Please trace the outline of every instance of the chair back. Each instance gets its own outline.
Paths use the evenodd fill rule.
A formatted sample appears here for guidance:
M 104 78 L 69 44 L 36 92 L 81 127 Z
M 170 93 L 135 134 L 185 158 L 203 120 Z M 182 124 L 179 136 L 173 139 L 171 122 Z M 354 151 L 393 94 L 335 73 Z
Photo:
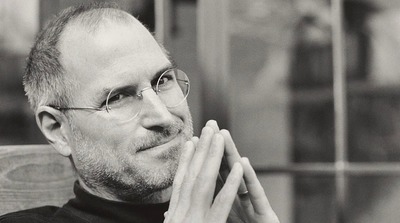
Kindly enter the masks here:
M 47 205 L 61 206 L 73 197 L 73 183 L 76 179 L 70 160 L 60 155 L 49 145 L 19 145 L 17 146 L 0 146 L 0 215 L 7 213 L 24 209 Z

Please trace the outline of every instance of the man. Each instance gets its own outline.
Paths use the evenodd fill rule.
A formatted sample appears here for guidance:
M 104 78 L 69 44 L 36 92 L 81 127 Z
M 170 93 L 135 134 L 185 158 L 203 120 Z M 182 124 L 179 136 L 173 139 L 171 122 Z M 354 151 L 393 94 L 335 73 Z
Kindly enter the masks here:
M 190 83 L 185 73 L 176 67 L 163 49 L 141 23 L 127 13 L 107 5 L 92 4 L 65 10 L 40 33 L 29 56 L 24 83 L 29 100 L 35 112 L 38 125 L 50 144 L 63 156 L 69 157 L 79 177 L 74 187 L 76 197 L 61 207 L 42 207 L 10 214 L 0 217 L 0 222 L 97 222 L 227 222 L 278 222 L 261 186 L 248 160 L 240 157 L 227 130 L 220 130 L 215 121 L 209 121 L 203 129 L 200 137 L 192 137 L 192 123 L 186 97 L 190 89 Z M 224 183 L 215 191 L 217 178 Z M 221 163 L 223 168 L 219 175 Z

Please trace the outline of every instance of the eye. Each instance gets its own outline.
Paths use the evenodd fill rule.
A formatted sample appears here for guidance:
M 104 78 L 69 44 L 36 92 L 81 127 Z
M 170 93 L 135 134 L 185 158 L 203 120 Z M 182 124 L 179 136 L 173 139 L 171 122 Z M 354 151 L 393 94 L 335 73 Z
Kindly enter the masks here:
M 108 105 L 107 109 L 110 109 L 112 105 L 113 108 L 118 107 L 125 105 L 123 104 L 128 103 L 130 102 L 128 101 L 133 99 L 132 94 L 125 92 L 115 92 L 111 91 L 109 94 L 109 96 L 104 104 L 104 105 Z
M 164 74 L 159 78 L 157 83 L 159 88 L 165 88 L 173 85 L 175 77 L 174 72 L 175 71 L 170 71 Z
M 130 95 L 124 93 L 121 93 L 117 94 L 113 96 L 108 98 L 108 104 L 116 103 L 117 102 L 122 100 L 127 97 L 130 97 Z
M 160 85 L 166 84 L 170 79 L 171 78 L 169 78 L 164 75 L 165 76 L 161 77 L 158 83 Z

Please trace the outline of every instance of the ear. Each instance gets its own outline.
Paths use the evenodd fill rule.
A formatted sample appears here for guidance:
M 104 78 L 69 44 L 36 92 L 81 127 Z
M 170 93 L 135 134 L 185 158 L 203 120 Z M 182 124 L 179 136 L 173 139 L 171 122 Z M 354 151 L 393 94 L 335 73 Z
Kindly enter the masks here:
M 71 149 L 69 141 L 70 135 L 70 128 L 67 119 L 63 113 L 58 110 L 48 106 L 40 106 L 37 110 L 35 115 L 37 124 L 49 143 L 62 155 L 67 157 L 71 155 Z

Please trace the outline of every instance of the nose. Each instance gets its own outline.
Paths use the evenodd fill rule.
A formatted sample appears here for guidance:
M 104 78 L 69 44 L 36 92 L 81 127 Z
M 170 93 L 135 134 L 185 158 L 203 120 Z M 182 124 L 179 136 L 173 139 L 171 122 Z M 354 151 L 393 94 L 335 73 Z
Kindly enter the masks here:
M 165 128 L 171 125 L 174 121 L 173 115 L 170 112 L 153 89 L 149 88 L 142 92 L 142 100 L 143 106 L 140 115 L 142 126 L 147 129 Z

